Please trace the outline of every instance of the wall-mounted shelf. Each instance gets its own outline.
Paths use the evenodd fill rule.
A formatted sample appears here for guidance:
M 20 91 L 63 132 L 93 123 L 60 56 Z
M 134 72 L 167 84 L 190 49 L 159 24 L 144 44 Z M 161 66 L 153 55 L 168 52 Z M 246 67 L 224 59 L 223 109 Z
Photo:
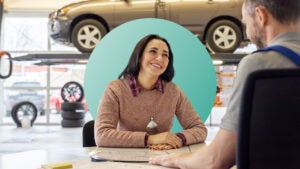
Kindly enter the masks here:
M 23 56 L 15 57 L 14 56 L 13 60 L 18 61 L 38 61 L 33 64 L 37 65 L 49 65 L 68 64 L 86 64 L 89 58 L 90 54 L 91 53 L 30 53 L 32 54 L 27 54 Z

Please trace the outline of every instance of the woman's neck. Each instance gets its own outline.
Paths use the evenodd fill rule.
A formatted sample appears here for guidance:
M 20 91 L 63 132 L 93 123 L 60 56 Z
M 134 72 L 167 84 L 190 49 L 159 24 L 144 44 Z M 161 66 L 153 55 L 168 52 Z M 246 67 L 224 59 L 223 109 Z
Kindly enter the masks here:
M 148 89 L 148 90 L 153 88 L 158 79 L 158 77 L 154 76 L 149 76 L 141 74 L 140 73 L 137 77 L 137 82 L 142 88 L 147 89 Z

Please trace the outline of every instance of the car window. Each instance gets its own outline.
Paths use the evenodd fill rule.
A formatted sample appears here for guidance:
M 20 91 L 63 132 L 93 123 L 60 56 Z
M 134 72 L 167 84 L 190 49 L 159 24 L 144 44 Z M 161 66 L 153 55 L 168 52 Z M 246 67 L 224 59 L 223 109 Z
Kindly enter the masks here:
M 41 87 L 41 84 L 38 82 L 16 82 L 11 85 L 14 87 Z

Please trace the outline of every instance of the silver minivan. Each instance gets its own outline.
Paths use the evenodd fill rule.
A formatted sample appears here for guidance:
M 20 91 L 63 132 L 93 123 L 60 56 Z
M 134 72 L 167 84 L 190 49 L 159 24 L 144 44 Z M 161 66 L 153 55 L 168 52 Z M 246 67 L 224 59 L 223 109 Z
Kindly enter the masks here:
M 224 52 L 228 53 L 232 52 L 239 47 L 241 42 L 246 39 L 244 32 L 244 28 L 241 22 L 241 9 L 243 0 L 89 0 L 67 5 L 49 14 L 49 22 L 48 24 L 50 36 L 56 41 L 75 46 L 80 52 L 91 52 L 104 35 L 117 26 L 128 21 L 141 18 L 160 18 L 169 20 L 177 23 L 185 27 L 198 36 L 200 40 L 204 43 L 211 52 Z

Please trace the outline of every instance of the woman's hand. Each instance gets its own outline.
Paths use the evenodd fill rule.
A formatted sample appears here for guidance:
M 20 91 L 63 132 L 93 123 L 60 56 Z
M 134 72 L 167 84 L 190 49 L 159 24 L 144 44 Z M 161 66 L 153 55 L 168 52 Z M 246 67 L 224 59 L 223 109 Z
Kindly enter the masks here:
M 149 145 L 153 145 L 166 144 L 172 147 L 173 148 L 179 148 L 183 146 L 182 143 L 181 139 L 175 135 L 169 132 L 165 132 L 161 133 L 153 135 L 149 135 L 147 144 Z
M 166 150 L 173 149 L 173 147 L 167 144 L 158 144 L 154 145 L 150 145 L 149 148 L 151 150 Z

